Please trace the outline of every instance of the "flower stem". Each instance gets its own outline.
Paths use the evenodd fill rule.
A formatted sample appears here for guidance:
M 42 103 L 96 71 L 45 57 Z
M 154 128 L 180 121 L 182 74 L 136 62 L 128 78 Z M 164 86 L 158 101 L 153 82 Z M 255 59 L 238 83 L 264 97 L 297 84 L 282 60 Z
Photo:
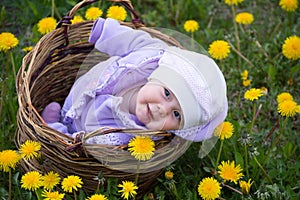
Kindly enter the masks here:
M 243 26 L 240 24 L 239 26 L 241 31 L 242 31 L 243 34 L 245 34 L 245 30 Z
M 77 200 L 77 198 L 75 190 L 73 192 L 74 196 L 74 200 Z
M 253 67 L 256 66 L 248 59 L 238 50 L 234 47 L 234 45 L 229 42 L 230 46 L 234 52 L 238 54 L 239 58 L 240 57 L 249 64 Z
M 195 33 L 191 32 L 191 49 L 194 50 L 194 34 Z
M 273 60 L 270 60 L 269 56 L 262 46 L 258 40 L 255 40 L 256 47 L 257 45 L 261 50 L 263 54 L 266 58 L 267 59 L 272 63 L 274 63 Z
M 288 120 L 288 117 L 286 117 L 283 123 L 284 124 L 280 126 L 279 134 L 277 135 L 269 150 L 265 159 L 264 160 L 263 165 L 265 164 L 269 157 L 271 153 L 279 141 L 280 138 L 283 133 L 284 129 L 284 126 L 285 128 Z
M 248 162 L 248 148 L 246 142 L 244 145 L 245 159 L 245 166 L 247 178 L 249 178 Z
M 216 169 L 219 163 L 221 153 L 223 146 L 224 140 L 221 140 L 221 142 L 218 154 L 216 164 L 215 168 L 216 166 Z
M 244 144 L 245 160 L 245 166 L 247 178 L 249 178 L 248 160 L 248 147 L 246 143 Z M 257 117 L 256 108 L 256 104 L 254 104 L 253 107 L 253 114 L 251 122 L 251 125 L 249 131 L 249 135 L 253 134 L 252 133 L 253 127 L 254 127 L 254 123 Z
M 250 128 L 249 133 L 250 136 L 252 133 L 253 128 L 256 117 L 256 104 L 254 104 L 253 107 L 253 114 Z
M 36 196 L 38 200 L 42 200 L 43 198 L 41 195 L 41 188 L 37 189 L 35 191 Z
M 223 182 L 221 183 L 223 187 L 224 186 L 228 188 L 241 195 L 242 195 L 244 194 L 240 191 L 228 185 Z
M 10 54 L 10 59 L 12 66 L 13 72 L 14 80 L 16 80 L 16 71 L 14 59 L 12 52 L 11 50 L 9 54 Z
M 51 14 L 51 18 L 52 16 L 54 19 L 54 15 L 55 13 L 60 20 L 62 18 L 59 12 L 56 7 L 55 0 L 52 0 L 52 5 Z
M 232 17 L 235 31 L 236 43 L 238 52 L 242 52 L 240 50 L 240 41 L 238 32 L 238 28 L 237 24 L 235 20 L 235 16 L 236 14 L 234 5 L 232 5 L 232 15 L 233 15 Z M 240 57 L 238 57 L 238 58 L 238 66 L 240 69 L 241 61 Z
M 55 4 L 55 0 L 52 0 L 52 6 L 51 13 L 51 17 L 54 17 L 54 10 Z
M 138 160 L 137 168 L 135 180 L 135 184 L 138 185 L 139 172 L 140 166 L 140 160 Z
M 220 60 L 219 63 L 219 67 L 222 72 L 223 70 L 222 67 L 223 69 L 222 64 L 222 60 Z
M 98 7 L 101 8 L 102 6 L 102 0 L 99 0 L 98 3 Z
M 6 90 L 6 85 L 8 74 L 8 64 L 6 64 L 6 68 L 5 77 L 0 81 L 2 81 L 1 85 L 2 84 L 1 96 L 0 107 L 0 117 L 2 117 L 2 110 L 5 106 L 5 102 Z M 4 140 L 1 140 L 1 146 L 3 146 L 3 144 Z
M 12 194 L 12 175 L 11 168 L 9 168 L 9 193 L 8 200 L 11 200 Z
M 282 126 L 280 127 L 280 131 L 278 135 L 277 135 L 273 144 L 272 145 L 271 149 L 269 150 L 271 150 L 276 146 L 279 141 L 280 137 L 282 134 L 284 130 L 284 126 L 285 128 L 288 120 L 288 117 L 286 117 L 284 121 Z
M 257 164 L 262 171 L 265 176 L 271 185 L 272 183 L 273 185 L 273 182 L 263 167 L 259 162 L 256 157 L 257 156 L 253 156 L 254 159 Z
M 176 198 L 176 200 L 180 200 L 181 199 L 179 195 L 178 194 L 177 189 L 175 183 L 176 182 L 172 182 L 173 186 L 169 186 L 172 188 L 170 188 L 173 194 Z
M 98 182 L 96 192 L 97 194 L 99 192 L 100 184 L 101 184 L 99 180 Z

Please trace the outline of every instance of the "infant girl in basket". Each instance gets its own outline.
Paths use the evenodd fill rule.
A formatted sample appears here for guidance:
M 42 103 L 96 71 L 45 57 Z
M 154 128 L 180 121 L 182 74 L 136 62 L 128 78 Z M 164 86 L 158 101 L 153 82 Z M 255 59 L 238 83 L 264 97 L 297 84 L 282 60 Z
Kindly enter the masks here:
M 75 82 L 62 107 L 56 102 L 49 103 L 43 111 L 42 116 L 48 126 L 73 137 L 80 131 L 90 132 L 103 127 L 144 129 L 153 130 L 167 130 L 182 138 L 193 141 L 201 141 L 211 138 L 214 130 L 226 117 L 228 108 L 226 93 L 226 85 L 223 75 L 214 61 L 205 55 L 171 46 L 158 39 L 151 37 L 147 32 L 120 25 L 117 20 L 99 18 L 94 24 L 90 36 L 89 41 L 94 44 L 96 49 L 109 55 L 109 59 L 96 65 L 83 75 Z M 91 138 L 86 142 L 97 144 L 122 145 L 127 144 L 134 135 L 123 133 L 110 133 Z

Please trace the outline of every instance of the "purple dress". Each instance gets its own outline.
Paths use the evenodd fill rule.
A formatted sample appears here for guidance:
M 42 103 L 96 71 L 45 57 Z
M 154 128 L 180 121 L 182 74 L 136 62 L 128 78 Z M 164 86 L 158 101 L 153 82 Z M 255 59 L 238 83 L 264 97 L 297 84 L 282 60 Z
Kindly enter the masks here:
M 101 52 L 107 53 L 110 57 L 108 60 L 99 63 L 90 69 L 87 73 L 83 75 L 74 83 L 61 111 L 61 118 L 60 122 L 52 123 L 48 125 L 60 131 L 73 137 L 80 131 L 90 132 L 106 126 L 122 128 L 132 128 L 147 129 L 138 121 L 136 117 L 121 109 L 120 108 L 123 99 L 121 94 L 131 89 L 144 85 L 151 74 L 158 66 L 160 62 L 177 61 L 168 57 L 168 52 L 176 47 L 170 47 L 165 43 L 159 39 L 153 38 L 146 32 L 139 30 L 134 30 L 129 27 L 120 25 L 119 22 L 113 19 L 106 19 L 99 18 L 95 23 L 92 29 L 89 41 L 94 44 L 96 49 Z M 203 141 L 212 137 L 215 127 L 221 123 L 226 117 L 228 108 L 227 99 L 225 99 L 220 111 L 214 116 L 207 115 L 207 120 L 200 125 L 180 130 L 173 130 L 172 133 L 184 139 L 192 141 Z M 131 135 L 123 133 L 111 133 L 106 135 L 96 136 L 88 140 L 87 143 L 118 145 L 127 144 L 132 137 Z M 206 113 L 210 113 L 211 105 L 201 108 Z M 203 100 L 208 101 L 208 97 L 205 92 L 202 96 Z
M 81 131 L 90 132 L 103 127 L 128 128 L 132 128 L 145 129 L 144 125 L 139 122 L 135 116 L 119 109 L 123 98 L 119 94 L 132 88 L 133 89 L 146 83 L 149 76 L 157 67 L 159 59 L 161 58 L 167 45 L 160 40 L 153 38 L 147 33 L 143 31 L 134 30 L 128 27 L 120 25 L 118 21 L 111 19 L 105 19 L 99 18 L 95 23 L 91 32 L 90 38 L 90 42 L 95 44 L 95 48 L 101 52 L 107 53 L 110 57 L 107 61 L 102 62 L 96 65 L 74 83 L 69 94 L 66 99 L 62 108 L 61 115 L 62 118 L 60 122 L 49 124 L 49 126 L 74 137 L 76 133 Z M 89 143 L 119 145 L 126 144 L 133 136 L 125 133 L 112 133 L 94 137 L 88 140 Z

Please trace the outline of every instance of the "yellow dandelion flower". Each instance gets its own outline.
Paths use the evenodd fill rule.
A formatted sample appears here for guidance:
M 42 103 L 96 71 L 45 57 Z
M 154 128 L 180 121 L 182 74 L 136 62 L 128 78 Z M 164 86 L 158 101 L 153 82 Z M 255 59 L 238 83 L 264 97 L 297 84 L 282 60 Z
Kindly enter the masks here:
M 42 177 L 42 184 L 44 188 L 48 190 L 52 190 L 60 181 L 60 178 L 58 173 L 51 171 L 49 172 L 45 175 Z
M 292 60 L 296 60 L 300 58 L 300 37 L 296 36 L 291 36 L 287 38 L 286 38 L 282 47 L 282 52 L 285 57 Z
M 184 24 L 184 30 L 187 32 L 194 32 L 198 30 L 199 30 L 199 25 L 197 21 L 193 20 L 187 20 Z
M 103 13 L 102 10 L 97 7 L 91 7 L 88 9 L 87 10 L 85 14 L 85 18 L 89 20 L 95 20 L 100 17 L 101 17 Z
M 244 80 L 248 79 L 248 73 L 249 75 L 248 70 L 244 70 L 241 74 L 241 79 Z
M 201 197 L 205 200 L 213 200 L 219 197 L 220 196 L 221 188 L 220 184 L 217 180 L 212 177 L 209 177 L 205 178 L 199 183 L 198 188 L 198 192 Z
M 151 138 L 146 136 L 136 136 L 135 138 L 131 139 L 128 145 L 128 149 L 131 153 L 131 155 L 135 157 L 138 160 L 144 160 L 142 161 L 149 160 L 154 154 L 155 148 L 155 144 Z
M 250 86 L 251 82 L 251 80 L 249 79 L 245 80 L 243 80 L 243 86 L 246 87 Z
M 232 123 L 225 121 L 227 122 L 223 122 L 215 128 L 214 133 L 214 135 L 220 138 L 221 140 L 228 139 L 231 137 L 234 131 L 234 127 Z
M 267 95 L 268 93 L 268 89 L 265 87 L 261 87 L 260 90 L 262 91 L 263 95 Z
M 129 196 L 134 197 L 137 193 L 136 191 L 138 188 L 133 182 L 129 181 L 122 181 L 122 184 L 117 185 L 122 189 L 117 192 L 122 193 L 121 197 L 128 200 Z
M 37 171 L 30 171 L 23 175 L 21 179 L 21 187 L 25 189 L 34 191 L 41 187 L 42 185 L 42 175 Z
M 173 179 L 174 173 L 171 171 L 166 171 L 165 174 L 165 178 L 169 180 Z
M 112 18 L 120 21 L 124 21 L 126 19 L 127 15 L 127 13 L 125 9 L 121 6 L 110 6 L 107 11 L 107 15 L 105 15 L 109 18 Z
M 286 92 L 283 92 L 278 95 L 277 96 L 277 103 L 280 103 L 287 100 L 293 101 L 294 100 L 292 95 L 290 93 Z
M 243 174 L 241 173 L 242 169 L 241 169 L 240 165 L 235 166 L 235 165 L 234 161 L 230 162 L 231 161 L 224 162 L 226 161 L 222 161 L 220 165 L 218 167 L 219 171 L 218 172 L 220 175 L 223 180 L 224 178 L 224 181 L 230 181 L 235 183 L 236 184 L 239 179 L 243 177 Z
M 248 79 L 248 74 L 249 76 L 248 70 L 244 70 L 240 75 L 241 75 L 242 83 L 244 87 L 248 87 L 251 83 L 251 81 L 252 80 Z
M 263 93 L 261 89 L 254 88 L 250 88 L 252 89 L 247 90 L 244 95 L 244 97 L 245 99 L 253 101 L 258 99 L 259 97 L 263 95 Z
M 296 10 L 298 7 L 298 0 L 280 0 L 279 4 L 282 9 L 288 12 L 292 12 Z
M 81 188 L 83 183 L 80 177 L 73 175 L 71 175 L 63 179 L 62 184 L 61 182 L 62 188 L 65 192 L 73 193 L 72 192 L 74 191 L 72 190 L 77 191 L 79 187 L 80 188 Z
M 5 52 L 13 48 L 18 45 L 19 41 L 15 36 L 14 34 L 7 32 L 2 32 L 0 35 L 0 51 L 4 51 Z
M 108 200 L 108 199 L 105 195 L 99 194 L 95 194 L 93 195 L 86 200 Z
M 38 151 L 41 149 L 41 143 L 34 141 L 28 140 L 23 144 L 21 145 L 19 150 L 22 157 L 23 158 L 26 160 L 27 160 L 38 157 L 39 155 Z
M 235 21 L 238 23 L 242 24 L 247 25 L 251 24 L 254 20 L 254 18 L 252 14 L 247 12 L 244 12 L 237 14 L 235 18 Z
M 238 4 L 243 2 L 243 0 L 225 0 L 225 3 L 228 5 L 238 5 Z
M 63 199 L 65 194 L 60 194 L 59 192 L 55 191 L 50 191 L 44 190 L 42 193 L 42 197 L 45 197 L 42 199 L 47 200 L 61 200 Z
M 291 117 L 295 115 L 297 112 L 299 108 L 298 107 L 297 103 L 295 101 L 291 100 L 287 100 L 285 101 L 284 101 L 278 104 L 278 111 L 281 116 Z
M 288 86 L 289 84 L 290 86 L 294 84 L 294 80 L 295 79 L 291 78 L 287 81 Z
M 4 150 L 0 152 L 0 170 L 5 172 L 9 172 L 9 169 L 15 169 L 16 165 L 17 165 L 21 158 L 20 154 L 17 151 L 13 150 Z
M 253 183 L 253 181 L 252 183 L 250 178 L 248 182 L 244 181 L 239 181 L 239 184 L 241 189 L 244 194 L 249 194 L 251 186 Z
M 209 51 L 208 51 L 211 56 L 215 59 L 221 60 L 225 58 L 229 55 L 230 51 L 230 47 L 229 43 L 223 40 L 217 40 L 213 42 L 209 45 Z
M 37 27 L 38 25 L 38 31 L 42 34 L 46 34 L 52 31 L 56 28 L 56 23 L 57 23 L 56 19 L 55 19 L 52 17 L 47 17 L 42 19 L 38 22 Z
M 299 114 L 300 112 L 300 105 L 297 105 L 296 112 L 297 113 Z
M 74 16 L 74 17 L 71 21 L 72 25 L 73 24 L 79 23 L 84 21 L 85 20 L 81 17 L 83 16 L 78 15 Z
M 33 46 L 27 46 L 29 47 L 24 47 L 22 50 L 25 52 L 30 52 L 33 48 Z

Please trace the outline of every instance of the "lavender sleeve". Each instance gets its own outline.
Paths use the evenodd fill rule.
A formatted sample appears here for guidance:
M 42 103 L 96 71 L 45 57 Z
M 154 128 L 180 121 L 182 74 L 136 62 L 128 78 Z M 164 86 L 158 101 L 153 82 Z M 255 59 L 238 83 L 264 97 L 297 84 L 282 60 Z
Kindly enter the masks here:
M 120 25 L 119 22 L 113 19 L 106 19 L 99 18 L 94 24 L 90 36 L 89 41 L 95 44 L 95 48 L 100 51 L 108 54 L 110 57 L 107 61 L 101 62 L 96 65 L 90 70 L 76 81 L 65 101 L 62 111 L 63 124 L 72 124 L 74 119 L 78 119 L 82 117 L 82 113 L 86 106 L 95 96 L 105 94 L 112 94 L 112 91 L 121 91 L 125 88 L 131 86 L 137 82 L 146 81 L 147 77 L 156 69 L 158 61 L 161 57 L 167 44 L 160 40 L 153 38 L 147 33 L 143 31 L 135 30 L 126 26 Z M 130 71 L 131 76 L 126 74 Z M 115 85 L 119 82 L 118 86 Z
M 118 21 L 108 18 L 107 19 L 99 18 L 94 24 L 90 35 L 89 42 L 95 44 L 95 48 L 100 51 L 106 53 L 111 56 L 117 56 L 124 57 L 132 53 L 137 53 L 144 49 L 152 50 L 165 49 L 168 45 L 161 40 L 151 37 L 151 35 L 144 31 L 136 30 L 126 26 L 120 25 Z M 142 58 L 146 55 L 143 51 Z

